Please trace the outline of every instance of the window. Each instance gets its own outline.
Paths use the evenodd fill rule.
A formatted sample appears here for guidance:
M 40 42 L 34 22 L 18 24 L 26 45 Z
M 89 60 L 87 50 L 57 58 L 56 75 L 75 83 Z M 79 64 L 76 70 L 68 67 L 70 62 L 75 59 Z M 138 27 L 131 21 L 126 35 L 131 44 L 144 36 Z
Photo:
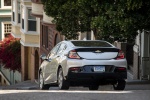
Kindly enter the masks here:
M 4 6 L 11 6 L 11 0 L 4 0 Z
M 25 14 L 24 8 L 25 7 L 21 6 L 22 18 L 21 22 L 22 26 L 22 29 L 24 29 L 24 21 L 25 16 L 24 12 Z
M 31 9 L 28 9 L 28 31 L 36 31 L 36 17 L 32 16 L 31 15 Z
M 46 48 L 47 50 L 48 46 L 48 26 L 46 26 L 42 25 L 42 46 Z
M 21 16 L 20 11 L 20 2 L 18 0 L 17 4 L 18 8 L 18 23 L 20 23 L 20 14 Z
M 1 0 L 1 7 L 4 8 L 11 8 L 11 0 Z
M 11 33 L 11 24 L 4 24 L 4 35 L 6 36 Z
M 24 19 L 22 19 L 22 29 L 24 29 Z
M 62 43 L 58 51 L 58 54 L 60 54 L 67 48 L 66 44 Z
M 51 51 L 48 56 L 49 59 L 53 57 L 57 52 L 60 46 L 60 44 L 59 44 L 55 46 Z
M 15 20 L 15 14 L 16 13 L 12 12 L 13 23 Z
M 10 22 L 2 22 L 2 39 L 11 33 L 11 30 L 12 26 Z
M 14 23 L 15 20 L 15 1 L 13 0 L 13 4 L 12 13 L 12 17 Z
M 72 41 L 72 42 L 75 46 L 88 47 L 113 47 L 111 45 L 106 42 L 102 41 Z
M 12 18 L 13 22 L 20 23 L 20 19 L 21 21 L 20 17 L 21 19 L 20 15 L 21 17 L 20 11 L 21 13 L 20 9 L 21 11 L 20 2 L 21 1 L 17 1 L 13 0 L 12 4 L 13 2 L 12 13 Z M 25 12 L 23 11 L 22 9 L 23 13 Z M 17 6 L 17 7 L 16 8 L 16 6 Z

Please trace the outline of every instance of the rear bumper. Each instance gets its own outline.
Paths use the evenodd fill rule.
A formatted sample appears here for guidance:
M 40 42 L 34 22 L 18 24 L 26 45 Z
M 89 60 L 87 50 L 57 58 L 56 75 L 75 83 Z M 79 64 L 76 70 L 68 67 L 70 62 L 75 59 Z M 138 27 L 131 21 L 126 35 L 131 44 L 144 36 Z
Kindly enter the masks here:
M 115 59 L 107 60 L 94 60 L 80 59 L 67 59 L 67 60 L 66 64 L 64 64 L 62 65 L 64 69 L 64 76 L 68 76 L 66 75 L 70 72 L 68 72 L 69 68 L 75 67 L 79 67 L 90 66 L 88 65 L 93 66 L 100 66 L 98 65 L 106 66 L 110 66 L 123 67 L 127 68 L 127 64 L 126 59 L 114 60 Z
M 112 84 L 116 83 L 117 80 L 123 80 L 127 79 L 127 72 L 122 72 L 106 73 L 84 73 L 80 72 L 82 73 L 77 73 L 69 72 L 67 77 L 65 78 L 71 83 L 69 84 L 73 86 L 74 84 L 75 86 L 80 85 L 78 86 L 82 85 L 86 85 L 84 86 L 89 85 L 95 85 L 93 84 L 98 85 Z

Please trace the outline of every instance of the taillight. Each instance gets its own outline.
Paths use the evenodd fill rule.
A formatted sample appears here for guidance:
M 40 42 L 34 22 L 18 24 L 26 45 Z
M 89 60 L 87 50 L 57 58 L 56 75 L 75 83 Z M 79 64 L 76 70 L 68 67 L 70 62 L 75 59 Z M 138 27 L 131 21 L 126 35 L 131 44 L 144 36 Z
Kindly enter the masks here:
M 125 58 L 124 55 L 123 51 L 119 50 L 118 54 L 116 59 L 124 59 Z
M 68 69 L 70 70 L 68 71 L 73 72 L 81 72 L 81 70 L 82 72 L 81 67 L 73 67 Z
M 77 54 L 76 50 L 71 50 L 69 53 L 68 57 L 74 59 L 80 59 L 79 55 Z

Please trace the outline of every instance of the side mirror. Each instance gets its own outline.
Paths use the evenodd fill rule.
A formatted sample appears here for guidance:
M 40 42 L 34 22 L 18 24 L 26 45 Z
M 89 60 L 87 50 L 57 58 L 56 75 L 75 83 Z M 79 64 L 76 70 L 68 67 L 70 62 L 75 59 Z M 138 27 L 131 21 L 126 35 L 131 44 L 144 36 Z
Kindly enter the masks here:
M 46 55 L 44 54 L 43 54 L 39 57 L 43 60 L 47 59 Z

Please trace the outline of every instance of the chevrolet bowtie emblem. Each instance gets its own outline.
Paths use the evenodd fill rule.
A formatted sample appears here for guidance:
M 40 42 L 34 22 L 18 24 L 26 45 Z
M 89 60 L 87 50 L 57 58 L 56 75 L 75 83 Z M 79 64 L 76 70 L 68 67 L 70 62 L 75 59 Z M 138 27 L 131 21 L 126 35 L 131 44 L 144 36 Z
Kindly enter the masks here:
M 101 53 L 103 51 L 97 50 L 96 49 L 95 53 Z

